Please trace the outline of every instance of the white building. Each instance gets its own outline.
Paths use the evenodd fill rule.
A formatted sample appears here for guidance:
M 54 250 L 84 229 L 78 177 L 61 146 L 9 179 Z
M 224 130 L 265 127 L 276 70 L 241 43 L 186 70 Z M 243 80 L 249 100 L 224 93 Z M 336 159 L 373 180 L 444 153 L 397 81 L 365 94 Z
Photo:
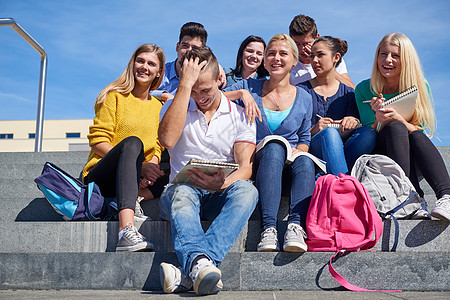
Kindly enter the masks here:
M 43 130 L 42 151 L 90 151 L 87 135 L 89 132 L 89 126 L 92 125 L 92 119 L 75 119 L 73 120 L 44 120 Z M 14 120 L 12 121 L 0 121 L 0 152 L 34 152 L 35 140 L 36 120 Z

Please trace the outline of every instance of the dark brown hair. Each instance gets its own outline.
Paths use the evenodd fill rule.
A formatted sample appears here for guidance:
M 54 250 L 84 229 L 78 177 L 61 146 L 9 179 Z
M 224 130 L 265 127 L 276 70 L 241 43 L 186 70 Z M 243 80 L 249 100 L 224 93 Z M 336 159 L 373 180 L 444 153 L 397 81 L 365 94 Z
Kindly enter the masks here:
M 336 38 L 329 36 L 322 36 L 315 40 L 313 44 L 313 46 L 318 43 L 320 42 L 324 42 L 331 51 L 333 55 L 340 52 L 341 56 L 340 58 L 337 62 L 335 66 L 336 67 L 341 63 L 342 59 L 342 58 L 346 53 L 348 49 L 348 46 L 347 41 Z
M 207 32 L 203 25 L 199 23 L 193 22 L 188 22 L 183 25 L 180 30 L 179 41 L 180 43 L 184 36 L 189 36 L 193 38 L 200 38 L 201 41 L 203 45 L 206 45 L 207 39 Z
M 217 59 L 209 47 L 205 46 L 201 46 L 203 47 L 197 47 L 193 48 L 185 53 L 182 58 L 181 61 L 181 65 L 183 65 L 185 59 L 189 59 L 188 60 L 192 59 L 199 58 L 199 62 L 206 61 L 207 61 L 207 64 L 202 68 L 202 72 L 204 72 L 210 68 L 213 73 L 214 79 L 218 80 L 219 76 L 219 68 Z
M 295 16 L 293 20 L 291 22 L 289 28 L 289 33 L 290 37 L 310 34 L 313 38 L 316 38 L 318 32 L 316 24 L 313 18 L 310 17 L 305 15 L 300 14 L 300 15 Z

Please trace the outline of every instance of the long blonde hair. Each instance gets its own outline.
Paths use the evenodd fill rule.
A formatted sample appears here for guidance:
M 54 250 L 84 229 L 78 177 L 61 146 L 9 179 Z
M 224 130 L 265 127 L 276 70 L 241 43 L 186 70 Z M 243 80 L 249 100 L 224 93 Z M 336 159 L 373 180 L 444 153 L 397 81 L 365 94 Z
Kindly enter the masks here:
M 400 54 L 401 68 L 399 86 L 399 93 L 415 85 L 418 89 L 418 95 L 414 114 L 410 123 L 417 126 L 422 130 L 429 129 L 430 135 L 433 135 L 436 127 L 435 122 L 435 115 L 431 91 L 425 79 L 420 61 L 417 53 L 410 39 L 401 33 L 390 33 L 383 37 L 377 47 L 370 81 L 370 85 L 373 91 L 377 94 L 381 94 L 385 83 L 385 79 L 381 74 L 378 68 L 378 57 L 380 49 L 383 44 L 388 43 L 398 46 L 400 50 Z
M 107 94 L 112 91 L 116 91 L 120 93 L 126 94 L 131 92 L 135 86 L 135 80 L 133 72 L 134 67 L 134 63 L 137 56 L 142 53 L 147 52 L 155 53 L 157 55 L 160 65 L 160 76 L 155 78 L 150 86 L 150 90 L 154 90 L 158 88 L 162 81 L 164 75 L 165 65 L 165 54 L 161 48 L 153 44 L 143 44 L 137 48 L 131 57 L 126 68 L 122 74 L 114 81 L 103 89 L 99 94 L 96 100 L 95 104 L 100 106 L 105 102 Z

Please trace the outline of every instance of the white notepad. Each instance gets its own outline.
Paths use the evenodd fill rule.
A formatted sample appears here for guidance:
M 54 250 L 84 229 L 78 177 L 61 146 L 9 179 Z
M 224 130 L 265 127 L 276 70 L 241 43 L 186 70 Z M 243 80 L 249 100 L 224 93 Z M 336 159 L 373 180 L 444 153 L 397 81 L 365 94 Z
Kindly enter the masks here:
M 416 101 L 418 93 L 418 90 L 416 86 L 412 86 L 398 95 L 390 99 L 383 102 L 382 107 L 383 108 L 387 107 L 391 107 L 395 109 L 405 120 L 409 122 L 412 118 L 415 110 L 416 105 Z M 377 131 L 380 131 L 384 124 L 378 123 L 377 127 Z

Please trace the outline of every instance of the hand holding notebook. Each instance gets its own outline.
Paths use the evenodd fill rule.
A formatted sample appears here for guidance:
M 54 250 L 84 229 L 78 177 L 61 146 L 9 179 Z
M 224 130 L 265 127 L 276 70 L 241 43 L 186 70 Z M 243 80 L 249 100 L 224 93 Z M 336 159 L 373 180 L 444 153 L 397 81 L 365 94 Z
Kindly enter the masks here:
M 406 121 L 410 121 L 412 119 L 415 109 L 417 96 L 418 94 L 418 90 L 416 86 L 412 86 L 398 95 L 390 99 L 383 102 L 380 109 L 387 108 L 394 108 L 398 114 L 400 114 Z M 378 123 L 377 128 L 378 133 L 384 125 L 383 123 Z
M 231 173 L 239 168 L 239 165 L 235 163 L 220 162 L 214 161 L 207 161 L 201 160 L 191 159 L 175 177 L 171 183 L 175 184 L 178 183 L 184 183 L 189 184 L 195 187 L 202 188 L 194 183 L 191 179 L 189 175 L 189 170 L 195 172 L 194 168 L 198 169 L 202 172 L 208 175 L 212 175 L 216 173 L 220 168 L 223 173 L 225 178 Z

